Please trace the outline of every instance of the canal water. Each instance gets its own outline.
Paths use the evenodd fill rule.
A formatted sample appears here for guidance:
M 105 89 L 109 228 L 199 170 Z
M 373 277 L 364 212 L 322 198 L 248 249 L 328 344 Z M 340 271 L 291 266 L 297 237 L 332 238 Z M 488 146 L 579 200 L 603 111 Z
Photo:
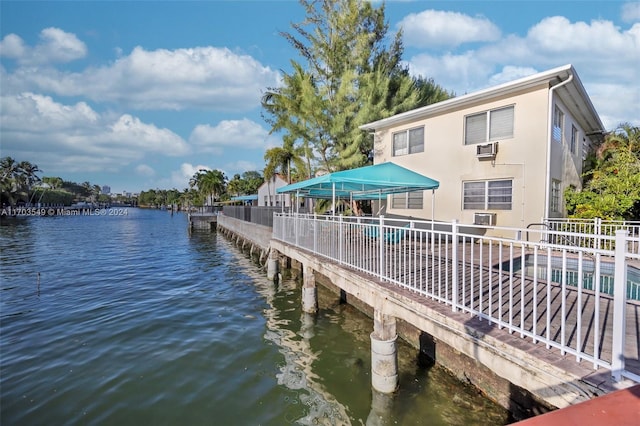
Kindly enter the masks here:
M 300 281 L 286 274 L 277 285 L 267 279 L 264 269 L 224 237 L 210 232 L 188 232 L 186 215 L 129 208 L 114 215 L 91 214 L 60 217 L 1 218 L 0 235 L 0 424 L 5 425 L 317 425 L 501 425 L 510 421 L 505 411 L 437 367 L 421 365 L 413 348 L 399 344 L 400 390 L 391 397 L 372 393 L 370 373 L 370 319 L 348 305 L 322 302 L 320 313 L 312 316 L 301 312 Z

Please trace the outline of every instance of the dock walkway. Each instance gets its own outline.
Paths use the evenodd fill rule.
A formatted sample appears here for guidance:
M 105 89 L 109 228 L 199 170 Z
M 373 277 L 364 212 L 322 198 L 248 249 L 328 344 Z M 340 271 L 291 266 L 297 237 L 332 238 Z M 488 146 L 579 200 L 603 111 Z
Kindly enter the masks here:
M 631 286 L 635 296 L 622 302 L 626 326 L 614 325 L 614 310 L 613 285 L 614 264 L 609 251 L 588 249 L 582 251 L 556 245 L 460 233 L 456 239 L 454 233 L 394 226 L 381 226 L 302 218 L 282 218 L 275 228 L 271 247 L 286 256 L 299 261 L 312 270 L 326 276 L 340 288 L 383 314 L 401 319 L 469 357 L 513 384 L 527 390 L 554 407 L 565 407 L 633 384 L 629 377 L 640 377 L 639 340 L 640 304 L 637 298 L 637 276 Z M 614 358 L 615 333 L 624 330 L 624 348 L 620 348 L 624 360 L 622 381 L 616 382 L 613 375 L 620 361 Z M 633 254 L 626 260 L 629 267 L 637 262 Z
M 550 341 L 557 343 L 557 347 L 542 345 L 547 350 L 539 351 L 538 339 L 531 337 L 517 344 L 532 343 L 531 350 L 549 360 L 549 355 L 559 363 L 573 357 L 572 363 L 583 370 L 582 375 L 587 381 L 598 366 L 581 356 L 569 355 L 558 347 L 576 348 L 582 353 L 593 355 L 595 359 L 612 362 L 611 352 L 613 324 L 612 295 L 572 285 L 563 285 L 540 277 L 535 280 L 518 272 L 509 275 L 504 269 L 514 268 L 513 259 L 533 254 L 527 250 L 514 254 L 509 247 L 488 247 L 481 252 L 466 244 L 459 245 L 457 253 L 461 303 L 472 311 L 486 313 L 486 317 L 465 318 L 465 324 L 474 324 L 474 329 L 495 331 L 526 338 L 522 332 L 515 332 L 509 327 L 516 324 L 519 330 L 528 330 L 532 336 L 539 334 L 546 335 Z M 426 304 L 446 302 L 452 291 L 451 244 L 436 242 L 431 246 L 406 240 L 398 244 L 388 244 L 384 275 L 391 278 L 392 282 L 413 284 L 396 286 L 398 291 L 404 290 L 422 295 L 418 300 Z M 624 353 L 626 369 L 640 376 L 640 301 L 628 300 L 626 304 L 625 349 Z M 362 266 L 375 271 L 377 256 L 360 258 Z M 486 318 L 499 318 L 501 323 L 491 325 Z M 415 269 L 408 265 L 421 265 Z M 595 382 L 603 380 L 599 376 Z

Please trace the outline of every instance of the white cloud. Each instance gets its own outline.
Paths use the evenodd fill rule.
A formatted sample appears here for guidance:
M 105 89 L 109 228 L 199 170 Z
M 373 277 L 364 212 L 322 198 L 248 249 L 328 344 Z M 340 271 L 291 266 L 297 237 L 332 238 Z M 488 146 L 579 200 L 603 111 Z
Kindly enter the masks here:
M 574 65 L 594 105 L 607 129 L 613 128 L 622 120 L 638 123 L 640 115 L 640 76 L 637 64 L 640 57 L 640 22 L 627 29 L 617 27 L 611 21 L 597 20 L 589 22 L 572 22 L 562 16 L 547 17 L 531 27 L 526 36 L 508 35 L 497 41 L 482 44 L 478 49 L 449 52 L 439 56 L 429 53 L 418 53 L 409 59 L 408 64 L 412 74 L 429 77 L 446 89 L 455 91 L 457 96 L 566 64 Z
M 625 3 L 622 6 L 621 17 L 624 22 L 635 22 L 640 20 L 640 3 L 636 1 Z
M 268 131 L 259 124 L 251 120 L 245 118 L 241 120 L 225 120 L 213 127 L 207 124 L 197 125 L 193 130 L 189 138 L 189 142 L 203 152 L 221 153 L 224 147 L 233 147 L 236 149 L 265 149 L 270 138 Z
M 149 51 L 137 46 L 129 55 L 120 57 L 107 66 L 87 68 L 79 72 L 71 72 L 49 67 L 19 67 L 3 76 L 2 86 L 14 92 L 32 91 L 65 96 L 80 96 L 99 102 L 112 102 L 129 108 L 159 110 L 206 109 L 222 111 L 238 111 L 259 107 L 264 88 L 279 86 L 280 73 L 262 65 L 250 56 L 235 53 L 226 48 L 200 47 L 171 50 L 163 49 Z M 58 30 L 45 33 L 59 45 L 55 52 L 59 61 L 64 57 L 71 58 L 82 49 L 72 42 L 75 37 L 65 33 L 61 35 Z M 1 43 L 7 57 L 15 57 L 21 49 L 32 52 L 45 49 L 40 45 L 32 49 L 25 47 L 20 38 L 7 36 Z M 19 59 L 20 63 L 28 62 L 26 58 L 34 55 L 23 54 Z M 50 52 L 49 59 L 53 60 L 54 56 Z
M 0 56 L 16 59 L 22 57 L 25 53 L 26 47 L 22 39 L 18 36 L 14 34 L 7 34 L 0 42 Z
M 227 177 L 231 178 L 233 174 L 237 173 L 241 174 L 248 171 L 257 171 L 261 173 L 263 168 L 264 168 L 264 164 L 259 165 L 253 162 L 240 160 L 230 163 L 229 163 L 224 166 L 225 170 L 229 170 L 231 175 L 231 176 L 227 175 Z
M 188 146 L 182 138 L 168 129 L 161 129 L 152 124 L 143 123 L 139 118 L 126 114 L 120 117 L 117 121 L 110 126 L 111 133 L 107 135 L 112 139 L 112 143 L 123 146 L 134 147 L 139 148 L 147 152 L 155 152 L 167 155 L 177 156 L 186 154 L 189 150 Z
M 530 29 L 527 35 L 527 42 L 532 45 L 533 50 L 539 50 L 550 53 L 567 53 L 583 55 L 605 55 L 610 56 L 611 52 L 617 52 L 621 53 L 633 46 L 638 47 L 638 34 L 621 31 L 611 21 L 595 20 L 590 23 L 582 22 L 571 23 L 566 17 L 555 16 L 544 19 Z
M 137 166 L 136 166 L 135 170 L 138 175 L 149 177 L 153 176 L 156 174 L 155 170 L 151 167 L 145 164 L 141 164 Z
M 194 165 L 190 163 L 182 163 L 179 169 L 171 172 L 171 178 L 167 181 L 161 181 L 162 187 L 173 187 L 181 190 L 189 187 L 189 182 L 192 177 L 198 172 L 202 170 L 211 170 L 211 168 L 207 166 L 201 165 Z
M 494 41 L 500 38 L 501 33 L 498 27 L 485 17 L 473 17 L 455 12 L 431 10 L 426 10 L 416 14 L 409 14 L 397 24 L 403 28 L 403 41 L 408 46 L 424 47 L 449 46 L 458 46 L 465 43 Z
M 31 65 L 44 64 L 56 62 L 63 63 L 68 62 L 85 57 L 87 53 L 87 46 L 73 34 L 65 32 L 61 29 L 50 27 L 42 30 L 40 34 L 40 43 L 33 47 L 26 46 L 23 40 L 18 36 L 14 34 L 7 34 L 0 43 L 0 55 L 15 59 L 21 64 L 26 65 Z
M 501 71 L 495 74 L 490 77 L 488 82 L 490 86 L 498 85 L 516 80 L 527 76 L 532 75 L 539 71 L 531 67 L 527 67 L 505 66 Z
M 493 62 L 486 62 L 479 58 L 476 52 L 471 51 L 460 54 L 445 54 L 441 56 L 437 56 L 428 54 L 420 54 L 412 57 L 409 63 L 409 68 L 414 75 L 421 75 L 426 77 L 433 78 L 435 82 L 446 89 L 455 91 L 456 95 L 461 95 L 477 89 L 478 87 L 487 85 L 487 77 L 492 71 L 495 65 Z
M 0 130 L 0 137 L 4 151 L 20 158 L 27 158 L 49 173 L 81 171 L 114 170 L 150 154 L 179 156 L 189 152 L 189 148 L 185 141 L 170 130 L 161 128 L 142 122 L 139 118 L 126 114 L 116 118 L 107 114 L 101 115 L 82 101 L 72 105 L 66 105 L 56 102 L 52 98 L 32 93 L 24 93 L 16 96 L 1 96 L 0 101 L 0 120 L 3 124 Z

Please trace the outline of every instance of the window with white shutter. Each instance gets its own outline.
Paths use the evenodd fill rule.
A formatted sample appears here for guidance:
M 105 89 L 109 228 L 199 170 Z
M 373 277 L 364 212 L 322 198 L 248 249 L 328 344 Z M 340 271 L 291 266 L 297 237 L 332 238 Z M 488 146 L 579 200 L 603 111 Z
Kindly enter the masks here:
M 513 137 L 514 133 L 514 105 L 471 115 L 465 117 L 465 144 L 468 145 L 489 142 Z
M 463 182 L 463 209 L 468 210 L 512 210 L 512 180 L 489 180 L 487 181 L 477 181 Z
M 411 129 L 399 132 L 393 134 L 393 156 L 399 156 L 417 153 L 424 151 L 424 127 L 419 127 L 417 128 Z

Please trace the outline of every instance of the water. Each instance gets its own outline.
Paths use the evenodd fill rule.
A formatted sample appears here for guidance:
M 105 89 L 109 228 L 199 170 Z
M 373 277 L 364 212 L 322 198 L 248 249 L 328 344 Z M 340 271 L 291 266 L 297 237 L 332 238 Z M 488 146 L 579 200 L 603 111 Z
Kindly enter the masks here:
M 315 317 L 301 312 L 299 280 L 287 275 L 278 285 L 266 279 L 265 271 L 224 237 L 209 232 L 188 233 L 186 216 L 159 211 L 129 209 L 126 215 L 2 219 L 0 230 L 0 424 L 5 425 L 180 425 L 393 424 L 470 425 L 505 424 L 509 420 L 506 412 L 441 370 L 419 365 L 414 348 L 399 344 L 400 389 L 392 398 L 372 393 L 370 385 L 370 319 L 321 290 L 320 311 Z

